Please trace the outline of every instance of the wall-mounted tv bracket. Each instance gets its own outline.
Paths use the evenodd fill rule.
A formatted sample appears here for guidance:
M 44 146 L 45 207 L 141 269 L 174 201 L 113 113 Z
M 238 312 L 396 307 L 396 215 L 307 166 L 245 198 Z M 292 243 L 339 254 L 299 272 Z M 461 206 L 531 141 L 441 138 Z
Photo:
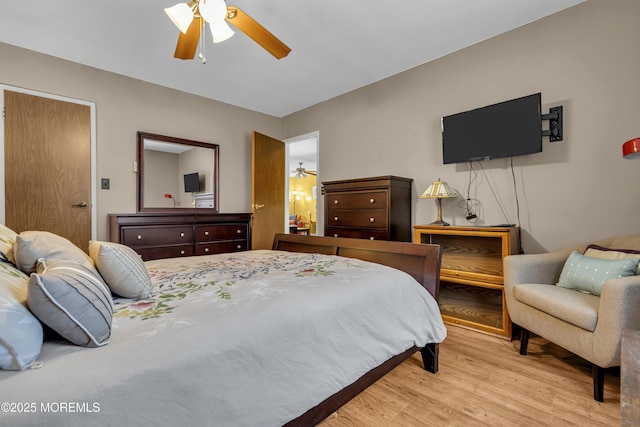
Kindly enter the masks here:
M 549 110 L 549 114 L 543 114 L 541 117 L 542 120 L 549 120 L 549 130 L 543 130 L 542 133 L 543 136 L 549 136 L 549 142 L 563 141 L 563 109 L 562 105 L 557 107 L 551 107 Z

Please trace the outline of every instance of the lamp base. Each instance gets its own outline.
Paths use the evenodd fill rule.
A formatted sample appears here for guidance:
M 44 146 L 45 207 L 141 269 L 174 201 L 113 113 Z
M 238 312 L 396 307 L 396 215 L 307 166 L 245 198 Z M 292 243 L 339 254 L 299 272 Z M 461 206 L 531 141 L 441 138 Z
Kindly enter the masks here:
M 437 220 L 429 224 L 430 225 L 449 226 L 450 226 L 450 224 L 442 220 Z

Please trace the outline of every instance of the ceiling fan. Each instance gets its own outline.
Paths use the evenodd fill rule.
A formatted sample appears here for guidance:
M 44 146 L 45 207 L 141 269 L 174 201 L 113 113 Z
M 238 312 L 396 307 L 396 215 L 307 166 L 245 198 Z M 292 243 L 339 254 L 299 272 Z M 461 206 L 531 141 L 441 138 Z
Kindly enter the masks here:
M 165 12 L 173 22 L 181 31 L 174 55 L 177 59 L 194 59 L 199 40 L 204 32 L 205 22 L 209 24 L 214 44 L 231 38 L 234 32 L 225 21 L 232 23 L 235 27 L 243 32 L 279 60 L 287 55 L 292 50 L 260 24 L 240 9 L 234 6 L 226 6 L 225 0 L 193 0 L 186 3 L 179 3 L 169 8 L 165 8 Z M 205 62 L 201 46 L 200 58 Z
M 299 167 L 291 172 L 295 172 L 295 178 L 299 179 L 302 178 L 306 178 L 307 175 L 317 175 L 316 171 L 312 171 L 306 170 L 303 166 L 302 168 L 303 162 L 299 162 Z

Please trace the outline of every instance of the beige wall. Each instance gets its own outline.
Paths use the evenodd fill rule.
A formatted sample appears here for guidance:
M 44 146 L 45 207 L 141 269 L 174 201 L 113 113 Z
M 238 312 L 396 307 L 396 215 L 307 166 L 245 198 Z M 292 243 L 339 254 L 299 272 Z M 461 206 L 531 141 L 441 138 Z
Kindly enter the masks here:
M 97 103 L 97 199 L 98 239 L 107 239 L 107 213 L 128 213 L 136 211 L 136 177 L 133 171 L 133 163 L 136 159 L 136 134 L 137 130 L 220 144 L 220 210 L 227 213 L 251 211 L 251 134 L 253 130 L 276 137 L 281 133 L 279 118 L 244 109 L 103 71 L 0 43 L 0 83 Z M 99 190 L 100 177 L 111 179 L 110 190 Z
M 144 207 L 170 208 L 174 206 L 174 202 L 177 206 L 181 206 L 180 202 L 181 198 L 181 190 L 179 184 L 179 154 L 150 150 L 144 150 Z M 175 199 L 168 199 L 163 196 L 168 193 Z
M 141 130 L 220 144 L 221 212 L 251 211 L 251 130 L 286 139 L 318 130 L 321 180 L 333 180 L 390 174 L 414 178 L 413 223 L 422 224 L 435 220 L 435 202 L 417 197 L 434 179 L 441 178 L 466 195 L 470 172 L 468 165 L 442 165 L 439 117 L 541 91 L 544 111 L 553 105 L 565 106 L 565 141 L 543 144 L 543 153 L 513 159 L 525 251 L 539 252 L 617 234 L 640 233 L 640 189 L 640 163 L 621 159 L 621 143 L 640 134 L 640 90 L 638 42 L 640 38 L 640 3 L 636 0 L 594 0 L 382 81 L 280 119 L 9 46 L 0 43 L 0 83 L 96 102 L 97 116 L 98 185 L 101 177 L 111 178 L 111 190 L 97 190 L 98 238 L 106 239 L 106 214 L 136 211 L 135 176 L 131 169 L 136 156 L 136 130 Z M 481 201 L 480 224 L 518 222 L 512 177 L 507 159 L 484 162 L 472 187 L 472 196 Z M 457 202 L 444 201 L 443 216 L 455 225 L 467 225 L 463 210 L 456 207 Z M 322 222 L 322 199 L 318 200 L 318 221 Z
M 551 143 L 544 137 L 543 153 L 513 158 L 525 252 L 540 252 L 613 235 L 632 233 L 640 234 L 640 188 L 640 163 L 621 158 L 621 143 L 640 135 L 640 2 L 636 0 L 591 1 L 366 87 L 283 118 L 283 137 L 288 138 L 319 129 L 319 160 L 321 179 L 327 181 L 389 174 L 413 178 L 413 224 L 427 224 L 436 218 L 435 201 L 417 199 L 430 183 L 440 177 L 466 196 L 470 173 L 468 164 L 442 165 L 440 124 L 442 116 L 542 91 L 543 113 L 551 106 L 563 105 L 565 114 L 564 141 Z M 479 224 L 518 223 L 513 181 L 508 159 L 484 161 L 472 187 L 472 196 L 482 203 Z M 467 225 L 464 210 L 457 207 L 458 201 L 443 201 L 443 218 L 456 225 Z M 317 213 L 322 216 L 323 210 L 320 199 Z

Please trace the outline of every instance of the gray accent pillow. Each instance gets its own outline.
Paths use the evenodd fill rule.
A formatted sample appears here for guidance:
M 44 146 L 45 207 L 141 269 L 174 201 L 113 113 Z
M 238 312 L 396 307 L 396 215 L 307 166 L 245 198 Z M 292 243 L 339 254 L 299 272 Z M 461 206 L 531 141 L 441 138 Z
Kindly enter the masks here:
M 100 276 L 84 266 L 74 261 L 60 260 L 48 260 L 40 259 L 37 264 L 37 272 L 30 276 L 27 302 L 30 310 L 40 321 L 48 326 L 73 344 L 88 347 L 95 347 L 107 344 L 110 337 L 113 315 L 113 305 L 109 289 Z
M 92 270 L 96 273 L 95 268 L 91 259 L 88 255 L 70 241 L 65 238 L 49 232 L 43 231 L 23 231 L 16 237 L 15 250 L 15 262 L 18 268 L 28 274 L 30 274 L 36 271 L 36 265 L 39 259 L 43 258 L 48 260 L 53 259 L 69 260 L 77 262 Z
M 594 295 L 600 295 L 604 282 L 610 279 L 632 276 L 636 274 L 640 258 L 624 259 L 606 259 L 594 258 L 580 254 L 579 252 L 574 250 L 570 255 L 566 261 L 557 284 L 558 286 L 571 289 L 575 289 L 590 293 Z
M 97 241 L 90 241 L 89 246 L 89 253 L 99 272 L 113 293 L 126 298 L 142 299 L 150 297 L 152 285 L 148 272 L 139 254 L 129 247 L 118 243 Z

